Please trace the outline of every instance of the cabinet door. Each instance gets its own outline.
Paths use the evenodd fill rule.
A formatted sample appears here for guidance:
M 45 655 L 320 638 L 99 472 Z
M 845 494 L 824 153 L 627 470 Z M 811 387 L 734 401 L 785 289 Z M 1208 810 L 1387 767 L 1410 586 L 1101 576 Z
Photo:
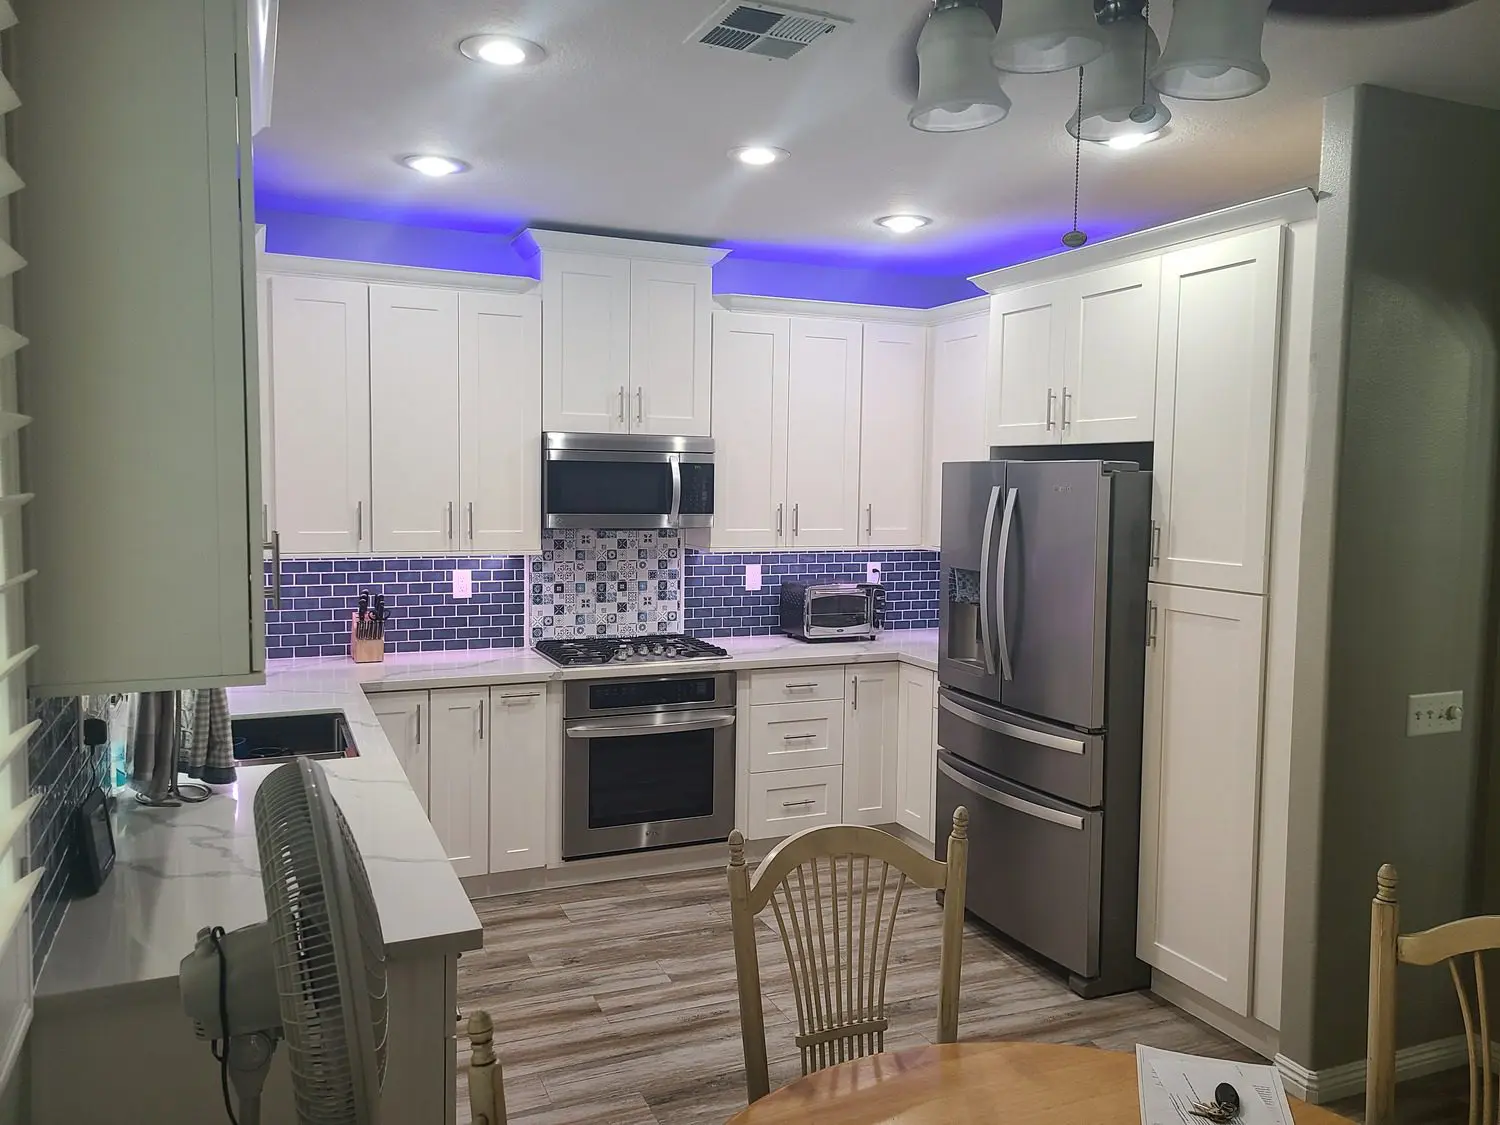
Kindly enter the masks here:
M 860 498 L 859 543 L 874 546 L 916 546 L 922 537 L 923 463 L 925 444 L 926 360 L 926 329 L 918 326 L 891 324 L 865 324 L 863 331 L 863 353 L 859 476 Z
M 630 264 L 630 384 L 627 395 L 628 428 L 634 433 L 703 436 L 710 435 L 711 381 L 711 267 L 671 262 L 635 261 Z
M 520 684 L 490 689 L 492 721 L 490 735 L 489 836 L 489 871 L 500 872 L 545 867 L 546 823 L 546 760 L 548 731 L 545 684 Z
M 487 727 L 489 688 L 431 691 L 429 818 L 458 876 L 484 875 L 489 871 L 490 752 Z
M 1063 440 L 1081 442 L 1151 442 L 1154 431 L 1161 265 L 1159 257 L 1088 273 L 1075 280 L 1075 299 L 1069 303 L 1070 326 L 1060 418 Z
M 459 543 L 471 553 L 518 553 L 539 550 L 540 533 L 541 331 L 542 312 L 538 296 L 464 291 L 459 296 L 459 393 L 457 410 L 460 514 Z
M 945 462 L 983 460 L 988 457 L 985 421 L 985 387 L 988 346 L 988 318 L 980 315 L 933 328 L 932 361 L 924 544 L 936 548 L 939 544 L 941 525 L 941 488 L 942 466 Z
M 897 823 L 925 839 L 935 840 L 933 794 L 936 765 L 936 748 L 934 738 L 934 678 L 932 672 L 902 664 L 900 668 L 900 721 L 897 745 Z
M 874 825 L 894 823 L 897 818 L 897 740 L 900 731 L 899 716 L 900 666 L 896 664 L 850 666 L 847 670 L 843 794 L 844 822 Z
M 794 318 L 791 328 L 787 439 L 787 489 L 789 544 L 802 548 L 852 546 L 858 542 L 859 490 L 858 481 L 862 362 L 862 326 L 856 321 Z
M 1064 353 L 1072 282 L 1068 279 L 992 296 L 990 315 L 989 375 L 987 392 L 989 444 L 1006 446 L 1046 444 L 1060 440 L 1059 399 L 1063 384 Z
M 543 334 L 543 416 L 546 431 L 626 432 L 631 343 L 630 316 L 630 262 L 622 258 L 566 253 L 545 253 L 542 272 Z
M 369 550 L 371 469 L 368 287 L 362 283 L 314 278 L 272 276 L 269 280 L 271 300 L 271 367 L 274 386 L 275 471 L 282 550 L 290 554 L 351 554 Z
M 276 528 L 274 416 L 274 397 L 271 367 L 271 325 L 270 280 L 265 276 L 258 276 L 256 289 L 257 297 L 257 332 L 260 416 L 260 438 L 262 505 L 260 529 L 262 543 L 269 543 Z
M 1143 961 L 1242 1015 L 1249 1014 L 1254 925 L 1255 865 L 1260 753 L 1264 603 L 1263 597 L 1154 584 L 1150 588 L 1145 733 L 1142 773 L 1142 819 L 1137 954 Z
M 430 727 L 431 714 L 427 692 L 376 692 L 369 695 L 369 702 L 402 766 L 425 812 L 429 811 Z
M 370 287 L 370 394 L 372 466 L 371 500 L 372 550 L 383 553 L 451 552 L 457 544 L 459 397 L 458 293 L 448 290 L 376 285 Z
M 790 535 L 786 521 L 787 447 L 790 323 L 786 318 L 717 311 L 713 316 L 713 435 L 715 443 L 715 511 L 710 541 L 715 549 L 769 548 L 784 544 Z
M 1277 226 L 1165 255 L 1162 266 L 1162 300 L 1153 483 L 1155 581 L 1251 593 L 1265 593 L 1278 343 L 1283 231 Z

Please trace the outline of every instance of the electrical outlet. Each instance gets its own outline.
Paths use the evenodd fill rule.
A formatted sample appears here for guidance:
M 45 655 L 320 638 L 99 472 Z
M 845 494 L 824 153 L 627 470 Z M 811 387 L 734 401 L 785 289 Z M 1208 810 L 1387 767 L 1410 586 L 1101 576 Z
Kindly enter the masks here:
M 456 599 L 468 599 L 472 597 L 472 571 L 465 569 L 455 569 L 452 573 L 452 596 Z
M 758 591 L 762 589 L 762 564 L 745 564 L 744 587 L 747 591 Z
M 1407 736 L 1421 736 L 1457 732 L 1462 729 L 1463 707 L 1463 693 L 1458 691 L 1437 693 L 1417 694 L 1408 697 L 1407 720 Z
M 866 580 L 868 583 L 877 584 L 881 582 L 881 564 L 878 562 L 868 562 L 866 565 Z

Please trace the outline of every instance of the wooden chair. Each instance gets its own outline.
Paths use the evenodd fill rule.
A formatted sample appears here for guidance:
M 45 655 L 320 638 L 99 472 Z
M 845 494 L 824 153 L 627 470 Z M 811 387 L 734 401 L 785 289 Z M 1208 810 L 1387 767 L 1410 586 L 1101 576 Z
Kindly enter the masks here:
M 1460 919 L 1415 934 L 1399 935 L 1396 868 L 1387 863 L 1378 870 L 1376 895 L 1372 904 L 1365 1125 L 1394 1125 L 1395 1077 L 1396 969 L 1399 963 L 1429 967 L 1445 960 L 1458 995 L 1468 1053 L 1469 1081 L 1469 1125 L 1495 1125 L 1486 981 L 1482 952 L 1500 947 L 1500 915 Z M 1472 957 L 1472 974 L 1463 973 L 1458 958 Z M 1471 1004 L 1468 979 L 1471 974 L 1477 1001 Z M 1477 1006 L 1478 1028 L 1473 1017 Z
M 469 1017 L 467 1027 L 471 1050 L 469 1069 L 469 1096 L 472 1125 L 506 1125 L 507 1119 L 502 1070 L 493 1049 L 493 1023 L 489 1013 L 481 1009 L 473 1012 Z
M 737 830 L 729 836 L 730 862 L 727 869 L 748 1098 L 752 1102 L 770 1092 L 755 920 L 768 904 L 772 907 L 791 974 L 800 1032 L 796 1036 L 804 1074 L 884 1049 L 886 978 L 897 913 L 907 882 L 944 892 L 939 979 L 938 1043 L 956 1042 L 967 861 L 967 810 L 956 808 L 945 863 L 930 859 L 888 833 L 865 826 L 837 825 L 803 830 L 777 845 L 750 876 L 744 857 L 744 836 Z

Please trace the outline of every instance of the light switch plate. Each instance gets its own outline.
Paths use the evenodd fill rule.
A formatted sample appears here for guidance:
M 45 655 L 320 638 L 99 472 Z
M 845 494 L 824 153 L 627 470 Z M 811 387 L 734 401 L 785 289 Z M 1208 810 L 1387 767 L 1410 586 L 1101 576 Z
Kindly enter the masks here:
M 455 569 L 452 573 L 452 596 L 456 599 L 468 599 L 472 597 L 472 571 L 465 569 Z
M 1407 720 L 1407 736 L 1421 736 L 1456 732 L 1462 730 L 1463 706 L 1463 693 L 1459 691 L 1417 694 L 1408 697 Z
M 868 562 L 866 565 L 866 580 L 868 583 L 877 584 L 881 582 L 881 564 L 878 562 Z
M 747 591 L 758 591 L 762 589 L 762 564 L 745 564 L 744 587 Z

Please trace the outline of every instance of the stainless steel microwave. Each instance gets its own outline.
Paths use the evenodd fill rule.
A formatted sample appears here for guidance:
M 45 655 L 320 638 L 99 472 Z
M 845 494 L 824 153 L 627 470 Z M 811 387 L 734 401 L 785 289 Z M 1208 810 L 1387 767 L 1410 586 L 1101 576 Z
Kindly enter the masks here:
M 841 583 L 813 584 L 797 581 L 785 581 L 780 585 L 779 622 L 781 632 L 805 640 L 852 640 L 873 638 L 878 630 L 882 591 L 880 585 L 864 583 Z
M 542 436 L 543 524 L 545 528 L 634 529 L 711 528 L 714 505 L 714 441 L 709 438 L 639 435 L 545 432 Z

